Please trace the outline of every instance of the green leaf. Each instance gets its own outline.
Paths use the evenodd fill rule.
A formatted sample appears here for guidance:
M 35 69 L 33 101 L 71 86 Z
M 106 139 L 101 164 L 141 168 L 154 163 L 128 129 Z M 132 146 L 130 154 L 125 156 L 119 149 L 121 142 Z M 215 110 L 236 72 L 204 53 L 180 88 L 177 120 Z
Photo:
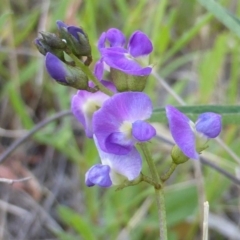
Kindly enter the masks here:
M 213 0 L 198 0 L 199 3 L 203 6 L 210 12 L 223 24 L 229 29 L 233 32 L 238 36 L 240 37 L 240 20 L 217 2 Z
M 195 121 L 197 118 L 199 114 L 206 112 L 213 112 L 221 114 L 222 118 L 223 124 L 239 124 L 240 120 L 240 107 L 238 106 L 226 106 L 212 105 L 204 106 L 206 105 L 202 105 L 200 106 L 177 106 L 176 108 L 187 115 L 189 118 Z M 166 123 L 167 121 L 166 115 L 164 106 L 162 107 L 154 110 L 151 118 L 150 121 L 155 122 L 161 122 Z
M 208 103 L 213 94 L 216 90 L 215 87 L 220 74 L 222 69 L 223 69 L 225 59 L 228 52 L 228 44 L 227 44 L 229 40 L 228 34 L 219 34 L 216 39 L 214 46 L 211 51 L 208 52 L 202 59 L 198 66 L 199 77 L 200 101 L 203 105 L 204 104 Z

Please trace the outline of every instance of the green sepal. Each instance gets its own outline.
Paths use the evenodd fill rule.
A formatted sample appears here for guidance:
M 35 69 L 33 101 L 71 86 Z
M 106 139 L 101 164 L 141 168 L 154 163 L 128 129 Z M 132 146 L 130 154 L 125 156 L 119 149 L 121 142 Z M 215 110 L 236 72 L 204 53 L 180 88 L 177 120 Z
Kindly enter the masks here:
M 132 91 L 142 92 L 144 89 L 146 85 L 146 81 L 148 77 L 149 76 L 142 76 L 130 75 L 123 72 L 117 69 L 111 68 L 110 70 L 111 78 L 116 87 L 119 92 Z

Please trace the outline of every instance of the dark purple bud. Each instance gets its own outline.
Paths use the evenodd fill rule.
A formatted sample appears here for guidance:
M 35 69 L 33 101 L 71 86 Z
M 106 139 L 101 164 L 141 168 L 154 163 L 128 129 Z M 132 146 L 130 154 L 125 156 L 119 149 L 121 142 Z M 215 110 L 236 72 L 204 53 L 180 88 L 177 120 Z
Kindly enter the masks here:
M 50 49 L 49 47 L 45 46 L 45 45 L 42 40 L 43 39 L 37 38 L 36 38 L 33 43 L 34 43 L 38 50 L 41 54 L 46 55 L 47 53 Z
M 56 23 L 59 30 L 62 28 L 67 28 L 68 26 L 63 22 L 59 20 L 56 22 Z
M 47 71 L 52 78 L 56 80 L 59 84 L 70 86 L 77 89 L 88 89 L 88 79 L 87 77 L 79 68 L 70 66 L 61 61 L 58 57 L 51 53 L 47 53 L 46 57 L 45 64 Z
M 67 46 L 70 51 L 75 55 L 80 58 L 83 56 L 87 56 L 87 57 L 91 58 L 91 49 L 88 38 L 87 34 L 84 32 L 82 28 L 73 26 L 68 26 L 61 21 L 57 21 L 57 25 L 59 30 L 59 34 L 61 38 L 65 40 L 67 42 Z
M 51 48 L 56 49 L 65 49 L 66 47 L 66 42 L 64 41 L 60 38 L 54 34 L 53 33 L 45 32 L 40 32 L 40 33 L 42 36 L 46 44 L 47 45 Z
M 82 35 L 84 35 L 86 37 L 85 33 L 84 32 L 81 28 L 73 26 L 68 26 L 70 27 L 67 27 L 68 32 L 73 36 L 79 41 L 80 41 L 79 34 Z

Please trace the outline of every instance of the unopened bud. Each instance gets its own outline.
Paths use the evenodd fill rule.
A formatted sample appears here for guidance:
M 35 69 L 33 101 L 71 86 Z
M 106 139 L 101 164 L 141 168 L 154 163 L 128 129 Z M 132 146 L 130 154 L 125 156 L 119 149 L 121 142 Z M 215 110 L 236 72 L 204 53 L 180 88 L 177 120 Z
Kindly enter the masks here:
M 53 54 L 63 61 L 65 62 L 64 54 L 63 50 L 59 49 L 55 49 L 49 46 L 44 39 L 38 38 L 37 37 L 34 41 L 34 43 L 40 53 L 44 55 L 44 56 L 49 52 Z
M 85 90 L 89 88 L 88 85 L 88 79 L 86 75 L 79 68 L 70 66 L 61 61 L 59 58 L 54 55 L 50 53 L 47 53 L 45 62 L 46 68 L 50 76 L 54 79 L 60 84 L 72 87 L 78 89 L 80 89 Z
M 53 33 L 45 32 L 40 32 L 40 33 L 42 36 L 45 42 L 50 48 L 59 49 L 65 49 L 66 47 L 66 42 L 64 41 L 60 38 L 54 34 Z
M 59 34 L 61 38 L 66 40 L 68 47 L 77 57 L 88 56 L 86 57 L 91 57 L 91 48 L 87 34 L 84 32 L 82 28 L 73 26 L 68 26 L 61 21 L 57 21 L 57 25 L 59 30 Z
M 186 156 L 176 144 L 172 149 L 171 155 L 172 159 L 172 161 L 176 164 L 181 164 L 189 160 L 189 157 Z
M 46 45 L 45 45 L 43 40 L 39 38 L 36 38 L 34 41 L 34 43 L 38 50 L 42 55 L 46 55 L 47 53 L 48 51 L 49 53 L 50 48 Z

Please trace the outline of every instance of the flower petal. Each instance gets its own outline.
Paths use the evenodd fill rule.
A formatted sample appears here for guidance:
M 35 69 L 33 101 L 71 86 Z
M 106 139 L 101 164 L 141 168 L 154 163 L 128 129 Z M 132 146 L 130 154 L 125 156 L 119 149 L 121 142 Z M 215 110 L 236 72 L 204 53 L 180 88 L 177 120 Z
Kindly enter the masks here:
M 133 139 L 127 139 L 126 137 L 123 133 L 119 132 L 117 132 L 110 134 L 107 138 L 105 144 L 106 149 L 109 149 L 108 153 L 109 152 L 114 153 L 118 155 L 124 155 L 130 152 L 133 147 L 134 143 L 132 140 Z
M 111 97 L 110 99 L 106 100 L 101 109 L 96 112 L 93 117 L 93 130 L 96 137 L 98 139 L 99 145 L 103 151 L 115 154 L 120 154 L 118 153 L 122 151 L 115 148 L 111 148 L 106 142 L 111 135 L 112 134 L 121 132 L 120 128 L 124 122 L 128 122 L 132 123 L 138 120 L 143 120 L 147 119 L 151 116 L 152 110 L 152 104 L 150 98 L 145 94 L 141 92 L 125 92 L 121 93 L 118 93 Z M 131 145 L 133 145 L 129 143 L 135 140 L 130 137 L 126 143 Z
M 58 29 L 65 28 L 69 27 L 63 22 L 59 20 L 57 21 L 56 22 Z
M 110 28 L 106 33 L 106 37 L 110 44 L 110 47 L 123 47 L 125 44 L 126 40 L 124 34 L 118 29 L 114 28 Z
M 147 35 L 140 31 L 136 31 L 131 35 L 128 46 L 129 53 L 134 57 L 139 57 L 144 55 L 148 55 L 152 52 L 153 48 L 151 40 L 149 39 Z
M 200 158 L 196 150 L 195 143 L 195 138 L 194 133 L 190 125 L 190 119 L 189 119 L 182 113 L 179 110 L 172 106 L 168 105 L 167 107 L 166 105 L 166 113 L 168 120 L 171 133 L 176 143 L 183 153 L 190 158 L 196 159 Z
M 102 48 L 105 48 L 106 34 L 104 31 L 99 38 L 98 43 L 98 48 L 99 52 Z
M 112 170 L 117 173 L 124 176 L 130 181 L 131 181 L 138 177 L 141 171 L 142 165 L 142 161 L 141 156 L 135 147 L 126 155 L 120 155 L 110 154 L 103 151 L 101 149 L 98 144 L 96 137 L 94 136 L 95 143 L 99 153 L 102 163 L 103 164 L 110 166 L 111 170 Z M 113 183 L 114 185 L 114 179 L 111 179 Z M 110 175 L 111 177 L 111 172 Z
M 78 33 L 80 33 L 84 35 L 85 37 L 85 35 L 84 31 L 80 28 L 75 26 L 70 26 L 68 27 L 67 28 L 68 32 L 74 37 L 75 37 L 76 40 L 80 41 L 80 39 L 78 35 Z
M 100 60 L 96 62 L 94 69 L 94 74 L 99 81 L 102 80 L 103 75 L 104 71 L 104 66 L 102 58 Z
M 148 75 L 151 73 L 152 69 L 151 67 L 143 67 L 139 64 L 133 59 L 129 57 L 125 49 L 117 48 L 106 48 L 101 50 L 102 57 L 105 63 L 111 67 L 119 70 L 131 75 L 135 75 L 142 76 Z
M 101 187 L 110 187 L 112 184 L 112 182 L 110 178 L 110 167 L 107 165 L 96 164 L 89 169 L 85 175 L 85 184 L 89 187 L 96 185 L 100 186 Z
M 222 126 L 221 121 L 221 115 L 215 113 L 209 112 L 206 113 L 200 114 L 196 123 L 196 130 L 204 135 L 209 138 L 214 138 L 218 136 L 220 134 Z
M 148 141 L 153 137 L 156 135 L 156 131 L 153 126 L 146 122 L 144 121 L 138 120 L 134 122 L 132 126 L 132 134 L 137 140 L 141 142 Z
M 67 74 L 67 72 L 66 68 L 65 63 L 64 63 L 58 58 L 54 55 L 52 53 L 48 52 L 46 55 L 45 64 L 47 71 L 52 78 L 64 84 L 65 82 L 66 84 L 66 80 L 65 78 Z
M 87 137 L 92 138 L 93 136 L 92 123 L 92 119 L 94 112 L 98 110 L 102 105 L 105 100 L 109 98 L 109 96 L 99 91 L 94 93 L 89 92 L 84 90 L 79 90 L 76 95 L 73 96 L 71 103 L 71 108 L 72 112 L 75 117 L 83 126 L 85 130 Z M 101 81 L 105 86 L 110 88 L 111 90 L 113 85 L 111 82 Z

